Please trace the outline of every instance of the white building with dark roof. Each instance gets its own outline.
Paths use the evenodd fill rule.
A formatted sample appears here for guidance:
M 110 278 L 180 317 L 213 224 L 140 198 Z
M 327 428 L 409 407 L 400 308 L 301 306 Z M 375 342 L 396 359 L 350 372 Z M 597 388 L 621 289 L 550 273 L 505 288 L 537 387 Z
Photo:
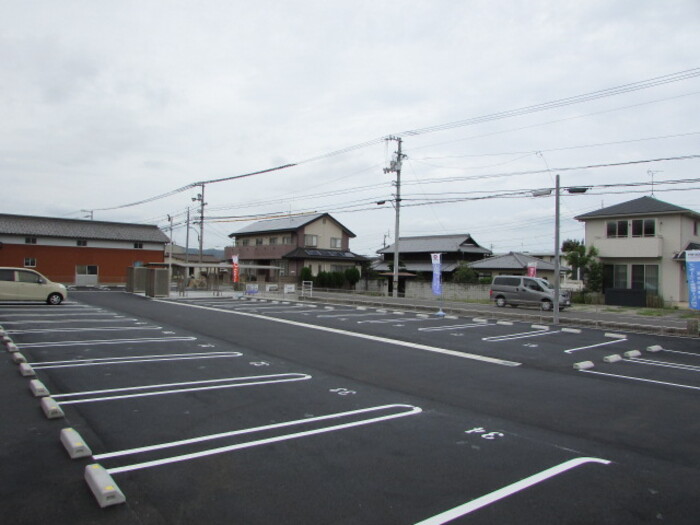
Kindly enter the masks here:
M 169 241 L 168 237 L 155 225 L 16 215 L 0 214 L 0 266 L 23 267 L 33 268 L 55 281 L 69 284 L 86 285 L 125 283 L 128 267 L 156 263 L 163 263 L 165 246 Z
M 585 223 L 585 242 L 587 246 L 593 246 L 599 251 L 599 258 L 604 266 L 604 289 L 609 290 L 638 290 L 662 297 L 668 304 L 688 304 L 688 289 L 685 268 L 685 251 L 700 244 L 700 213 L 646 196 L 580 215 L 575 218 Z

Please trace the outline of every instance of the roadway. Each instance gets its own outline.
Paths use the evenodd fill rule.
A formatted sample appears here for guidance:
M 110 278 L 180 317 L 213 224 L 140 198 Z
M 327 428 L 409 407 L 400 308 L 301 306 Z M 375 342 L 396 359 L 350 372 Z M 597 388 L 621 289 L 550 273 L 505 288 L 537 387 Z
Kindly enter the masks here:
M 0 386 L 6 401 L 2 409 L 2 506 L 15 523 L 188 523 L 197 520 L 213 523 L 642 523 L 646 522 L 695 523 L 700 510 L 697 498 L 700 425 L 700 350 L 696 339 L 507 321 L 493 317 L 435 316 L 392 308 L 223 298 L 146 299 L 121 292 L 76 292 L 62 307 L 0 304 L 0 322 L 65 415 L 47 420 L 10 355 L 0 365 Z M 84 467 L 96 463 L 104 467 L 127 501 L 101 509 L 83 479 Z M 61 428 L 74 427 L 92 450 L 88 457 L 71 460 L 58 439 Z M 573 365 L 588 361 L 593 367 L 576 370 Z

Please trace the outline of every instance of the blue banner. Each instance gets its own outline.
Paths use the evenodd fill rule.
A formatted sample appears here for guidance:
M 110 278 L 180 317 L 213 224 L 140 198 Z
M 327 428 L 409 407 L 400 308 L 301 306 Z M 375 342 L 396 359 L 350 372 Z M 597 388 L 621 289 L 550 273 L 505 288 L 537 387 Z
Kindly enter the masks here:
M 686 252 L 686 273 L 688 282 L 689 302 L 689 307 L 694 310 L 700 310 L 700 250 L 690 250 Z
M 433 272 L 432 287 L 432 291 L 434 295 L 442 295 L 441 278 L 441 256 L 440 252 L 435 254 L 431 254 Z

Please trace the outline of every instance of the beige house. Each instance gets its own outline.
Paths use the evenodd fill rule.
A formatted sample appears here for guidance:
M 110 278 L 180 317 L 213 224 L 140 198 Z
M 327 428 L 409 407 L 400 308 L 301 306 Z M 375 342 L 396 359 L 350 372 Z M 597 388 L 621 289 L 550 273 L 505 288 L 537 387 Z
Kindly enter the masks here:
M 302 268 L 309 267 L 314 276 L 321 272 L 342 272 L 350 268 L 359 268 L 366 258 L 349 251 L 349 241 L 356 235 L 327 213 L 307 215 L 291 216 L 278 219 L 258 221 L 230 235 L 235 245 L 226 249 L 226 257 L 229 261 L 232 256 L 238 256 L 242 268 L 248 267 L 252 270 L 244 270 L 243 279 L 267 282 L 295 282 L 299 280 Z
M 585 242 L 587 246 L 594 246 L 599 251 L 599 258 L 604 266 L 604 289 L 629 290 L 641 290 L 662 297 L 667 304 L 688 305 L 688 289 L 685 268 L 685 251 L 700 243 L 700 213 L 649 197 L 642 197 L 633 200 L 577 216 L 576 219 L 585 222 Z

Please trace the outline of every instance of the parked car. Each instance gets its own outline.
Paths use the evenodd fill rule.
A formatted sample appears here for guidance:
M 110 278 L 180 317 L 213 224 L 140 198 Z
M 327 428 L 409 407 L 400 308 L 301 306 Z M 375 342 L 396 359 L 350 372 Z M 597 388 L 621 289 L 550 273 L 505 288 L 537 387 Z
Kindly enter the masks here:
M 0 300 L 5 301 L 44 301 L 51 305 L 57 305 L 67 298 L 67 288 L 62 284 L 53 282 L 38 272 L 30 269 L 24 268 L 0 267 Z
M 515 307 L 522 305 L 538 306 L 543 310 L 547 311 L 552 310 L 555 290 L 546 280 L 538 278 L 513 275 L 500 275 L 493 278 L 490 290 L 490 297 L 499 308 L 508 305 Z M 570 293 L 566 291 L 560 291 L 559 308 L 560 310 L 571 305 Z

